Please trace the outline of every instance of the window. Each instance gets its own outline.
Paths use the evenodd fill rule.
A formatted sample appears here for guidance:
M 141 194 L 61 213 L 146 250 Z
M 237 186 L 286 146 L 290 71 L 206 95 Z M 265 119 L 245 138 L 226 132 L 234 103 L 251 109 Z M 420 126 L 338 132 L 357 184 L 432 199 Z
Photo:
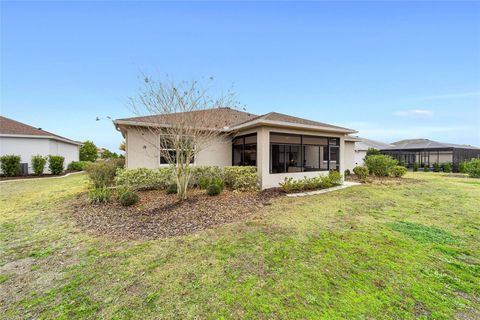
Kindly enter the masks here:
M 332 170 L 339 170 L 339 146 L 340 142 L 339 138 L 333 138 L 313 136 L 294 135 L 278 133 L 270 133 L 270 173 L 306 172 L 311 171 Z
M 237 166 L 256 166 L 257 152 L 257 137 L 256 133 L 251 135 L 243 136 L 232 139 L 232 165 Z
M 160 139 L 164 139 L 164 140 L 160 142 L 160 149 L 159 151 L 160 155 L 159 160 L 160 164 L 169 164 L 168 160 L 171 159 L 175 161 L 176 162 L 177 157 L 177 153 L 173 143 L 171 140 L 172 140 L 171 136 L 161 136 Z M 190 162 L 192 165 L 194 162 L 194 156 L 191 157 Z M 180 156 L 184 156 L 181 154 L 180 152 Z

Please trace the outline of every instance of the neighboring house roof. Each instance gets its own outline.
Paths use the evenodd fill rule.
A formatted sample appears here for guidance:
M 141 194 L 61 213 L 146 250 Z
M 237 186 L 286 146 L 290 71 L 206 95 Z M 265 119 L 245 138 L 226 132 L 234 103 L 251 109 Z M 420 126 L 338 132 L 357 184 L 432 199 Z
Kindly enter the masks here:
M 402 141 L 393 142 L 392 146 L 383 149 L 387 150 L 416 149 L 437 149 L 448 148 L 469 149 L 480 149 L 470 145 L 463 145 L 447 143 L 439 142 L 427 139 L 407 139 Z
M 198 111 L 194 111 L 186 113 L 176 114 L 159 115 L 118 119 L 113 122 L 117 125 L 133 125 L 142 126 L 167 124 L 175 121 L 175 117 L 183 117 L 187 114 L 193 118 L 197 117 L 202 120 L 204 126 L 209 129 L 218 130 L 233 131 L 259 125 L 275 125 L 297 127 L 320 130 L 321 129 L 329 131 L 338 131 L 348 133 L 355 133 L 355 130 L 291 116 L 275 112 L 271 112 L 260 116 L 250 113 L 236 110 L 229 108 L 215 108 Z
M 0 136 L 17 137 L 45 138 L 51 138 L 49 139 L 59 140 L 64 142 L 73 144 L 80 145 L 81 143 L 49 132 L 40 128 L 36 128 L 32 126 L 22 123 L 6 117 L 0 116 Z
M 355 150 L 362 151 L 366 151 L 371 148 L 379 150 L 391 147 L 392 145 L 378 141 L 368 139 L 360 137 L 357 138 L 361 141 L 355 144 Z

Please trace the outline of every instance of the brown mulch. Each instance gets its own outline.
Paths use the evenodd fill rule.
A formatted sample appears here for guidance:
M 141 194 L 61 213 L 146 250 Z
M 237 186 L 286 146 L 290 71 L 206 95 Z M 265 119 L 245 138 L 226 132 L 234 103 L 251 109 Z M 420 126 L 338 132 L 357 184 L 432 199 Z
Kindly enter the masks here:
M 67 170 L 62 173 L 58 175 L 47 174 L 37 175 L 32 174 L 20 176 L 8 176 L 0 175 L 0 181 L 17 180 L 30 179 L 43 178 L 47 178 L 64 176 L 67 174 L 74 172 L 79 172 L 77 171 L 73 171 Z
M 77 197 L 73 204 L 72 215 L 82 229 L 98 234 L 110 236 L 115 238 L 134 239 L 151 239 L 169 237 L 193 233 L 216 226 L 241 220 L 255 213 L 259 208 L 271 204 L 271 199 L 284 195 L 279 189 L 265 190 L 261 192 L 236 192 L 225 190 L 220 195 L 212 197 L 207 195 L 204 190 L 189 190 L 189 198 L 182 202 L 178 202 L 175 194 L 168 194 L 163 190 L 143 191 L 138 193 L 140 200 L 137 204 L 129 207 L 123 207 L 116 201 L 106 204 L 92 205 L 87 202 L 87 195 L 83 194 Z

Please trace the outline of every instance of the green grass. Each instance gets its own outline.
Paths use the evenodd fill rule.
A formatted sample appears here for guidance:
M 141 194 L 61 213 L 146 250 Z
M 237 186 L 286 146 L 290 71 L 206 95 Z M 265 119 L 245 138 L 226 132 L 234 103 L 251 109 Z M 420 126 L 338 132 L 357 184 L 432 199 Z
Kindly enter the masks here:
M 70 199 L 86 188 L 85 176 L 76 175 L 61 179 L 14 182 L 0 185 L 0 302 L 0 318 L 9 319 L 39 318 L 44 319 L 74 319 L 78 318 L 139 319 L 236 319 L 240 318 L 283 319 L 389 319 L 472 319 L 480 317 L 480 195 L 480 185 L 471 180 L 432 173 L 410 173 L 407 177 L 421 181 L 399 185 L 365 185 L 316 196 L 278 199 L 248 221 L 228 225 L 189 236 L 147 241 L 127 241 L 92 235 L 77 228 L 68 213 Z

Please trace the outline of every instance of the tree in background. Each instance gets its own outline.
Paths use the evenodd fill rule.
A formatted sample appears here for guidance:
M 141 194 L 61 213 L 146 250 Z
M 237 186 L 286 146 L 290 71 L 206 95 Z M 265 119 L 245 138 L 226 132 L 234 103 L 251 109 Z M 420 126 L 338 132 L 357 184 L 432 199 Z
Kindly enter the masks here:
M 85 141 L 80 148 L 80 161 L 87 161 L 94 162 L 98 158 L 98 154 L 97 147 L 93 142 L 89 141 Z
M 367 152 L 366 153 L 365 159 L 364 160 L 370 156 L 375 155 L 381 155 L 381 154 L 380 150 L 373 148 L 368 148 Z
M 119 146 L 119 150 L 124 151 L 125 153 L 126 149 L 126 145 L 125 141 L 122 141 L 120 145 Z
M 145 76 L 143 83 L 143 88 L 137 97 L 130 99 L 132 110 L 139 116 L 152 116 L 149 120 L 153 125 L 138 130 L 150 131 L 154 137 L 160 137 L 159 142 L 145 141 L 158 150 L 161 156 L 172 168 L 178 198 L 181 202 L 187 198 L 187 190 L 192 174 L 190 164 L 197 155 L 214 140 L 227 134 L 222 127 L 212 129 L 212 124 L 223 123 L 216 112 L 204 112 L 204 110 L 222 107 L 236 107 L 235 95 L 232 91 L 213 97 L 208 94 L 207 89 L 196 81 L 189 81 L 175 82 L 169 78 L 164 81 L 155 81 Z
M 119 158 L 119 156 L 118 154 L 107 149 L 104 149 L 103 153 L 101 154 L 101 158 L 104 159 L 115 159 Z

